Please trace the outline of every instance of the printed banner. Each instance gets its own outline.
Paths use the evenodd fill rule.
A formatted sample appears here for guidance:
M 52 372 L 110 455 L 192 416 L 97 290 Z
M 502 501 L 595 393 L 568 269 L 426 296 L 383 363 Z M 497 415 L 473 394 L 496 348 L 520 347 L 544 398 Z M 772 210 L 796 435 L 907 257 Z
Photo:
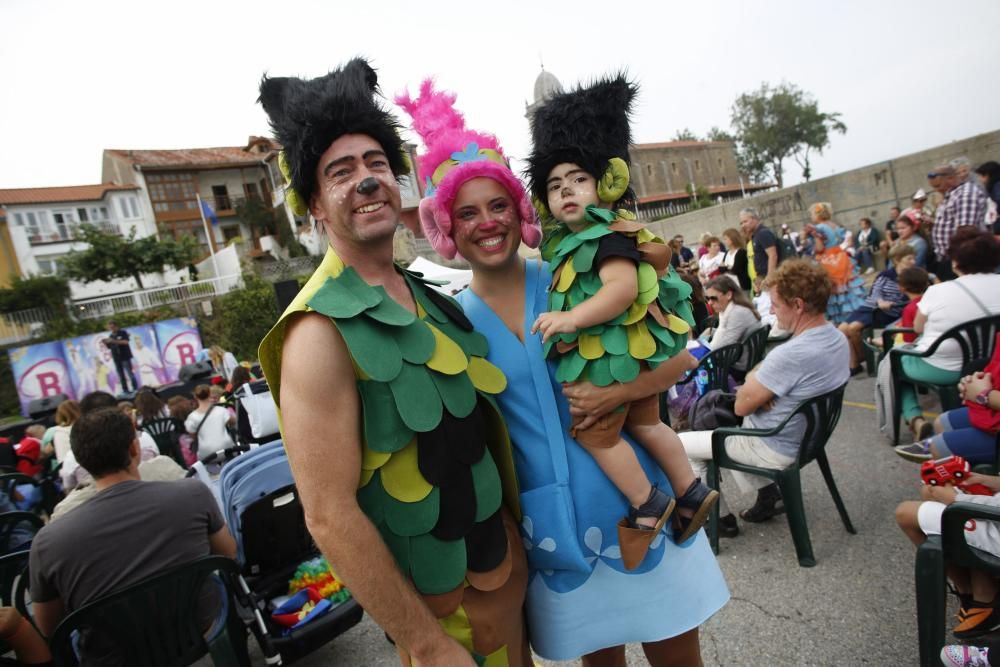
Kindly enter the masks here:
M 21 405 L 21 414 L 28 416 L 28 404 L 33 400 L 61 394 L 77 399 L 98 390 L 118 395 L 123 387 L 110 351 L 104 342 L 110 332 L 102 332 L 74 338 L 9 349 L 8 354 Z M 196 321 L 190 318 L 181 318 L 150 324 L 127 327 L 132 355 L 132 371 L 139 386 L 159 386 L 177 381 L 180 367 L 194 362 L 202 344 Z
M 195 363 L 197 354 L 202 350 L 202 343 L 196 320 L 189 318 L 179 318 L 171 320 L 156 322 L 153 326 L 155 330 L 155 337 L 159 344 L 159 353 L 164 365 L 163 371 L 164 383 L 177 382 L 180 368 L 185 365 Z
M 28 404 L 33 400 L 66 393 L 71 399 L 76 397 L 64 355 L 62 342 L 54 341 L 25 347 L 12 348 L 8 350 L 12 372 L 20 399 L 22 415 L 28 416 Z

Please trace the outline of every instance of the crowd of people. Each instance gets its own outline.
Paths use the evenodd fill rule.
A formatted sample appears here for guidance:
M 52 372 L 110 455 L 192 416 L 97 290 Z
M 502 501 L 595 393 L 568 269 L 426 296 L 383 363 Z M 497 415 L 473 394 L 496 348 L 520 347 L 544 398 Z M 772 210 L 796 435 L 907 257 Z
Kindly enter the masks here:
M 468 260 L 474 278 L 454 300 L 392 262 L 393 237 L 402 213 L 398 178 L 411 169 L 393 116 L 377 98 L 377 75 L 359 58 L 317 80 L 263 78 L 260 99 L 282 146 L 288 205 L 311 212 L 331 243 L 325 259 L 261 344 L 260 361 L 283 419 L 283 440 L 312 538 L 344 582 L 395 643 L 404 663 L 532 665 L 532 652 L 552 661 L 581 658 L 588 667 L 624 664 L 624 644 L 638 641 L 651 665 L 700 665 L 699 625 L 728 603 L 729 589 L 701 528 L 716 502 L 721 508 L 720 536 L 736 538 L 742 522 L 765 522 L 784 510 L 780 490 L 760 478 L 738 473 L 738 486 L 757 492 L 754 504 L 736 513 L 703 479 L 712 455 L 712 430 L 676 430 L 659 421 L 659 396 L 699 369 L 693 352 L 744 344 L 765 325 L 781 340 L 752 368 L 747 346 L 732 369 L 734 419 L 751 429 L 783 428 L 767 437 L 729 436 L 724 451 L 736 461 L 774 470 L 796 465 L 806 426 L 801 415 L 784 423 L 803 402 L 843 387 L 862 369 L 866 330 L 903 324 L 916 350 L 925 350 L 957 323 L 1000 314 L 1000 246 L 996 238 L 997 165 L 955 160 L 928 174 L 936 208 L 923 190 L 882 229 L 863 217 L 855 231 L 838 222 L 832 204 L 815 202 L 803 230 L 770 230 L 753 207 L 739 211 L 739 227 L 703 236 L 696 252 L 679 235 L 664 243 L 631 216 L 628 159 L 635 85 L 622 74 L 553 96 L 534 116 L 527 189 L 511 170 L 496 136 L 468 128 L 452 94 L 436 90 L 431 80 L 396 99 L 425 143 L 416 171 L 428 190 L 418 212 L 427 239 L 440 255 Z M 30 543 L 30 578 L 36 627 L 47 636 L 67 614 L 115 590 L 207 553 L 235 556 L 235 544 L 208 489 L 198 481 L 180 481 L 186 464 L 233 443 L 224 387 L 204 385 L 167 401 L 145 388 L 125 403 L 102 391 L 59 405 L 52 429 L 28 434 L 37 440 L 36 475 L 57 464 L 67 496 Z M 956 453 L 984 463 L 994 458 L 1000 394 L 989 370 L 966 374 L 958 346 L 940 345 L 933 356 L 904 360 L 898 401 L 917 442 L 898 450 L 913 461 Z M 956 635 L 965 640 L 1000 626 L 996 583 L 974 572 L 951 572 L 964 611 Z M 898 509 L 899 525 L 916 544 L 939 529 L 944 506 L 967 495 L 944 487 Z M 928 423 L 909 381 L 956 385 L 966 405 Z M 177 421 L 182 462 L 163 455 L 145 429 L 166 418 Z M 252 379 L 232 355 L 212 346 L 204 355 L 235 389 Z M 83 633 L 77 650 L 98 662 L 116 650 L 108 638 Z M 127 351 L 121 331 L 115 324 L 108 344 Z M 521 244 L 541 248 L 542 259 L 524 259 Z M 982 548 L 1000 550 L 993 533 L 984 529 Z M 207 596 L 206 631 L 220 601 Z M 120 375 L 131 376 L 129 361 L 119 351 Z M 944 655 L 987 655 L 967 646 Z M 1000 478 L 974 477 L 999 490 Z

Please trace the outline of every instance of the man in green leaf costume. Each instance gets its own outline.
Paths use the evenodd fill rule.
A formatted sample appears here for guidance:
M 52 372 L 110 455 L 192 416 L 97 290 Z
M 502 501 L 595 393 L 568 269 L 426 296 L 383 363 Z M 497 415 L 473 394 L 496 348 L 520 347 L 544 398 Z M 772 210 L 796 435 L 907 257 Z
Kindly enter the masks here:
M 397 644 L 403 665 L 531 665 L 521 613 L 527 578 L 526 563 L 515 521 L 520 519 L 509 438 L 492 396 L 505 388 L 505 376 L 485 359 L 488 343 L 472 327 L 455 301 L 436 292 L 420 275 L 400 270 L 392 262 L 392 241 L 401 210 L 397 179 L 410 171 L 395 119 L 377 102 L 377 75 L 366 62 L 357 58 L 340 69 L 313 80 L 264 77 L 259 96 L 283 151 L 281 166 L 287 180 L 286 196 L 301 215 L 308 209 L 331 243 L 323 262 L 260 345 L 260 359 L 281 417 L 282 433 L 311 534 L 339 577 Z
M 585 379 L 598 386 L 634 381 L 643 367 L 652 367 L 685 350 L 693 318 L 689 297 L 692 289 L 670 268 L 670 249 L 625 210 L 614 208 L 635 197 L 629 187 L 628 150 L 631 140 L 629 115 L 638 88 L 621 74 L 554 97 L 537 110 L 532 121 L 533 150 L 529 160 L 529 174 L 537 208 L 556 223 L 542 250 L 553 273 L 548 312 L 540 315 L 531 330 L 542 332 L 546 354 L 559 356 L 557 379 L 566 383 Z M 587 426 L 577 417 L 570 432 L 629 501 L 631 509 L 618 525 L 624 567 L 634 570 L 642 561 L 650 544 L 673 514 L 676 540 L 683 543 L 701 528 L 719 495 L 694 476 L 681 443 L 674 432 L 659 420 L 657 395 L 625 405 Z M 650 483 L 634 452 L 621 437 L 623 427 L 648 451 L 668 476 L 673 489 L 687 490 L 675 500 Z

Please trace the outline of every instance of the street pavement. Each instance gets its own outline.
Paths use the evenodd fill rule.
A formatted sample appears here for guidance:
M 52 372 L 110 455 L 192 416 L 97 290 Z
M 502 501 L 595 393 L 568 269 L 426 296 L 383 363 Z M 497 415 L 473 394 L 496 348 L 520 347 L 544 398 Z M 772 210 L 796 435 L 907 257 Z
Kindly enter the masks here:
M 918 466 L 898 458 L 876 428 L 873 401 L 874 380 L 862 375 L 850 381 L 840 422 L 827 448 L 833 474 L 858 534 L 846 533 L 816 464 L 811 464 L 802 472 L 805 503 L 817 566 L 799 568 L 787 523 L 782 515 L 763 524 L 740 523 L 741 533 L 736 539 L 722 541 L 718 559 L 732 592 L 730 602 L 701 628 L 704 665 L 734 666 L 789 665 L 917 665 L 918 657 L 913 579 L 914 548 L 895 526 L 894 510 L 899 501 L 919 498 Z M 299 662 L 302 667 L 326 665 L 390 666 L 399 664 L 394 650 L 370 616 L 362 623 Z M 755 498 L 741 494 L 731 479 L 722 483 L 729 503 L 734 510 L 750 506 Z M 647 665 L 639 646 L 628 646 L 628 665 Z M 251 639 L 254 664 L 264 664 L 255 642 Z M 538 659 L 538 665 L 574 665 L 580 661 L 556 663 Z

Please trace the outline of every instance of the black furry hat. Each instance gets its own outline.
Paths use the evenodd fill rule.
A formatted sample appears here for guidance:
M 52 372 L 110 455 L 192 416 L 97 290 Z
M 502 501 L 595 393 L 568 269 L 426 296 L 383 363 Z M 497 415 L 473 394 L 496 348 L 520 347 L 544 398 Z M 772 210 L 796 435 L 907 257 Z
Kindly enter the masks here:
M 364 59 L 355 58 L 342 67 L 324 76 L 309 80 L 289 77 L 262 77 L 259 102 L 263 105 L 276 140 L 282 144 L 291 185 L 307 207 L 316 186 L 316 169 L 320 157 L 338 137 L 352 133 L 368 135 L 378 142 L 385 152 L 393 173 L 398 177 L 409 172 L 409 165 L 399 133 L 402 128 L 390 112 L 383 108 L 376 99 L 378 89 L 376 73 Z
M 611 158 L 617 157 L 629 163 L 628 151 L 632 142 L 630 124 L 633 102 L 638 92 L 637 84 L 628 81 L 623 72 L 612 77 L 600 79 L 588 86 L 557 95 L 543 104 L 534 114 L 531 125 L 533 145 L 527 174 L 532 195 L 542 203 L 546 202 L 546 180 L 552 169 L 560 163 L 573 162 L 600 181 Z

